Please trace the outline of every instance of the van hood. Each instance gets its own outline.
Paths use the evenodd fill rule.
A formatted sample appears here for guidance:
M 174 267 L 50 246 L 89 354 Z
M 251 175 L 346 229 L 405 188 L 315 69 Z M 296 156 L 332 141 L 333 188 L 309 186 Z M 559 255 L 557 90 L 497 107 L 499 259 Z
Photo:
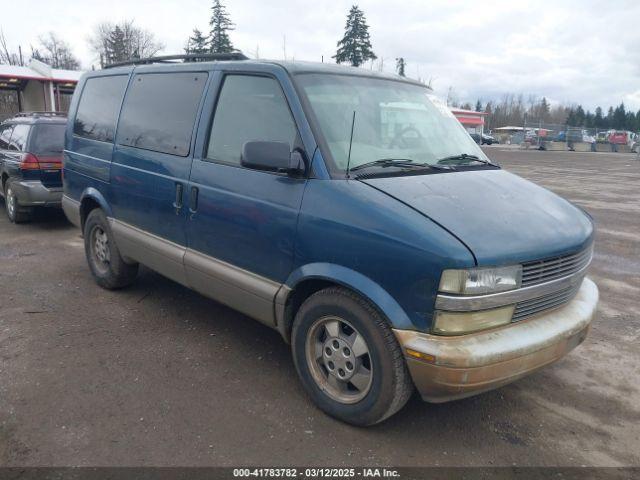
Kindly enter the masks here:
M 589 217 L 581 210 L 557 195 L 531 182 L 503 170 L 472 170 L 424 175 L 367 179 L 363 182 L 400 201 L 438 223 L 462 241 L 473 253 L 479 265 L 496 265 L 528 261 L 577 251 L 589 243 L 593 234 L 593 224 Z

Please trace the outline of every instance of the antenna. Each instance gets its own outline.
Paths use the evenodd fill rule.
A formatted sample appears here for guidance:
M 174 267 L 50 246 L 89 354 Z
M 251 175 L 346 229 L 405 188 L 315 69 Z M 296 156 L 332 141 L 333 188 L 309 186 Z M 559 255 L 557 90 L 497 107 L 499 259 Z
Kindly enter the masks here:
M 350 158 L 351 154 L 353 137 L 356 112 L 354 109 L 353 113 L 351 129 L 350 136 L 350 141 L 348 153 L 347 167 L 346 170 L 346 179 L 350 178 L 349 171 L 350 173 Z

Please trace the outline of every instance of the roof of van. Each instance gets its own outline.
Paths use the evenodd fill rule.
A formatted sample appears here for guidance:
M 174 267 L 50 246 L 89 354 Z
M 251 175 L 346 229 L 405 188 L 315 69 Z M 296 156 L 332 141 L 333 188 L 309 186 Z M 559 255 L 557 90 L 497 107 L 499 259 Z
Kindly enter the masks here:
M 29 112 L 25 114 L 21 113 L 8 118 L 0 123 L 5 124 L 37 124 L 41 123 L 54 124 L 66 124 L 67 120 L 66 116 L 59 115 L 51 116 L 53 115 L 48 115 L 44 112 Z M 46 114 L 39 114 L 44 113 Z
M 350 75 L 363 77 L 385 79 L 403 82 L 430 88 L 426 85 L 416 80 L 389 73 L 376 71 L 362 67 L 355 67 L 329 63 L 301 61 L 290 61 L 268 60 L 248 60 L 214 61 L 197 62 L 155 63 L 140 65 L 131 65 L 89 72 L 89 76 L 100 76 L 101 72 L 112 74 L 125 71 L 129 72 L 135 68 L 135 71 L 157 70 L 159 68 L 191 69 L 195 66 L 207 69 L 216 69 L 228 65 L 277 65 L 284 69 L 292 75 L 306 73 Z

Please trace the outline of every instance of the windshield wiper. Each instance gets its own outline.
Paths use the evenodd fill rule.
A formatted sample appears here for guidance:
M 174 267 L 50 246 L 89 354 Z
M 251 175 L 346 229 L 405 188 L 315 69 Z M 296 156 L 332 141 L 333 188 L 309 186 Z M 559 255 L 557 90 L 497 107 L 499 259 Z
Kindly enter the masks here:
M 470 162 L 476 162 L 492 166 L 498 167 L 498 165 L 488 160 L 483 159 L 473 154 L 462 153 L 455 155 L 447 156 L 442 158 L 437 161 L 437 164 L 444 164 L 463 165 L 467 163 L 458 163 L 467 160 Z
M 355 171 L 366 168 L 375 167 L 387 168 L 388 167 L 404 167 L 416 169 L 429 168 L 448 170 L 448 168 L 441 165 L 434 165 L 427 163 L 415 163 L 412 159 L 396 158 L 384 158 L 352 167 L 350 170 Z

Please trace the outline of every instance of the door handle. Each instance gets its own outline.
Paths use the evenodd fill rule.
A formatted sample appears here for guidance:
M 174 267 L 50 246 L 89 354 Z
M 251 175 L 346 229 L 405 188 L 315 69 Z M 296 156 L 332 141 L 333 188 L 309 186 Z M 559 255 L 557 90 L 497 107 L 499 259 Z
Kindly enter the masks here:
M 196 187 L 192 187 L 190 191 L 189 208 L 189 210 L 192 215 L 196 213 L 198 206 L 198 188 Z
M 178 215 L 183 205 L 183 188 L 184 188 L 182 183 L 176 183 L 175 196 L 175 202 L 174 200 L 173 206 L 175 210 L 176 215 Z

